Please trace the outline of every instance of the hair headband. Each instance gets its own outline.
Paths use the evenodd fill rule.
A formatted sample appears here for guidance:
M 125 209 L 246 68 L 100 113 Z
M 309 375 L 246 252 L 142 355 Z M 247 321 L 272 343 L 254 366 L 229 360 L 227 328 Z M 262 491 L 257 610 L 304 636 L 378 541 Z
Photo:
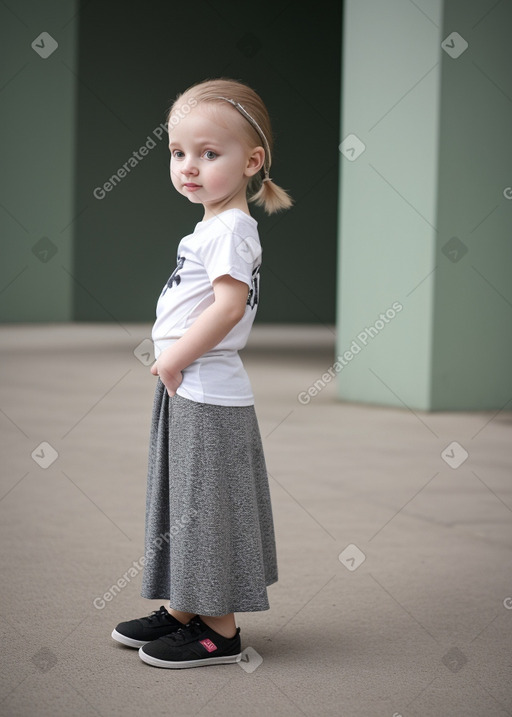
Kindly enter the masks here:
M 269 176 L 269 172 L 271 163 L 271 154 L 268 141 L 262 129 L 256 121 L 245 109 L 240 103 L 225 97 L 219 96 L 215 99 L 222 99 L 233 105 L 252 125 L 260 136 L 264 143 L 265 147 L 266 158 L 268 158 L 268 166 L 265 168 L 266 161 L 263 168 L 265 176 L 261 182 L 272 181 Z

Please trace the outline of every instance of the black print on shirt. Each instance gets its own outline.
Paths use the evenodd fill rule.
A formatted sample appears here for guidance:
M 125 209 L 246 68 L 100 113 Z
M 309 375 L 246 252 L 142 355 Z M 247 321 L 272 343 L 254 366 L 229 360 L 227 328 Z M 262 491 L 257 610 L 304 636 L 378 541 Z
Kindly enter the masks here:
M 259 301 L 259 292 L 260 264 L 252 271 L 252 276 L 251 287 L 248 296 L 247 303 L 253 310 Z
M 178 257 L 177 261 L 177 265 L 175 269 L 169 278 L 165 287 L 164 287 L 162 295 L 164 295 L 168 289 L 172 288 L 173 284 L 179 285 L 181 281 L 181 277 L 178 273 L 183 267 L 185 261 L 185 257 Z

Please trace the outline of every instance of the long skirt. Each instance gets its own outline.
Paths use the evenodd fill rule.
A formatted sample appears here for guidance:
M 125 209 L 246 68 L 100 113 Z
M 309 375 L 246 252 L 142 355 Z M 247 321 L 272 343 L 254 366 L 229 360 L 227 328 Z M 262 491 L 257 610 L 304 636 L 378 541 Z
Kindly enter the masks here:
M 158 377 L 153 407 L 150 441 L 146 506 L 145 551 L 142 596 L 151 599 L 169 599 L 169 607 L 186 612 L 218 616 L 234 612 L 268 610 L 269 604 L 266 587 L 278 581 L 278 574 L 273 516 L 266 468 L 260 433 L 254 406 L 222 406 L 196 402 L 178 395 L 171 397 Z

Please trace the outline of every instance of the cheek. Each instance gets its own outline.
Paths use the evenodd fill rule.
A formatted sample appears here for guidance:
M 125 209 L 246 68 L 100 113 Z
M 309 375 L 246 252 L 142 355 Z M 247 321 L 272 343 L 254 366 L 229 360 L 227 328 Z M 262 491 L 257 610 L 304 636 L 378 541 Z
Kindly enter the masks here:
M 228 180 L 224 173 L 221 173 L 213 171 L 208 173 L 206 177 L 207 182 L 209 187 L 211 191 L 216 191 L 221 190 L 228 184 Z
M 221 190 L 230 187 L 236 179 L 239 169 L 234 162 L 226 162 L 221 164 L 216 162 L 209 166 L 205 174 L 208 178 L 208 183 L 211 188 Z
M 171 159 L 170 161 L 169 168 L 170 177 L 173 185 L 177 188 L 177 179 L 175 167 Z

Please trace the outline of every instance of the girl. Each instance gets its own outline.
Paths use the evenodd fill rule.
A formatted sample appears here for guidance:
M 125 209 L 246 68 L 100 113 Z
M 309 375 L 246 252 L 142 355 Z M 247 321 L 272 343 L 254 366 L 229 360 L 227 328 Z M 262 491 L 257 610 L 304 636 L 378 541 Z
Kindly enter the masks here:
M 147 617 L 120 623 L 111 634 L 116 641 L 139 649 L 140 659 L 154 666 L 176 668 L 237 662 L 241 659 L 240 628 L 236 626 L 234 612 L 269 610 L 266 588 L 278 579 L 273 517 L 265 462 L 250 382 L 238 353 L 246 344 L 258 307 L 261 252 L 256 220 L 249 213 L 248 200 L 262 206 L 269 214 L 290 207 L 293 201 L 269 176 L 273 144 L 269 115 L 259 95 L 243 83 L 223 78 L 196 83 L 176 99 L 168 114 L 171 181 L 178 192 L 205 209 L 203 218 L 178 246 L 177 265 L 159 297 L 152 334 L 156 360 L 150 371 L 158 377 L 152 415 L 146 507 L 145 557 L 142 596 L 151 599 L 168 599 L 170 608 L 162 607 Z

